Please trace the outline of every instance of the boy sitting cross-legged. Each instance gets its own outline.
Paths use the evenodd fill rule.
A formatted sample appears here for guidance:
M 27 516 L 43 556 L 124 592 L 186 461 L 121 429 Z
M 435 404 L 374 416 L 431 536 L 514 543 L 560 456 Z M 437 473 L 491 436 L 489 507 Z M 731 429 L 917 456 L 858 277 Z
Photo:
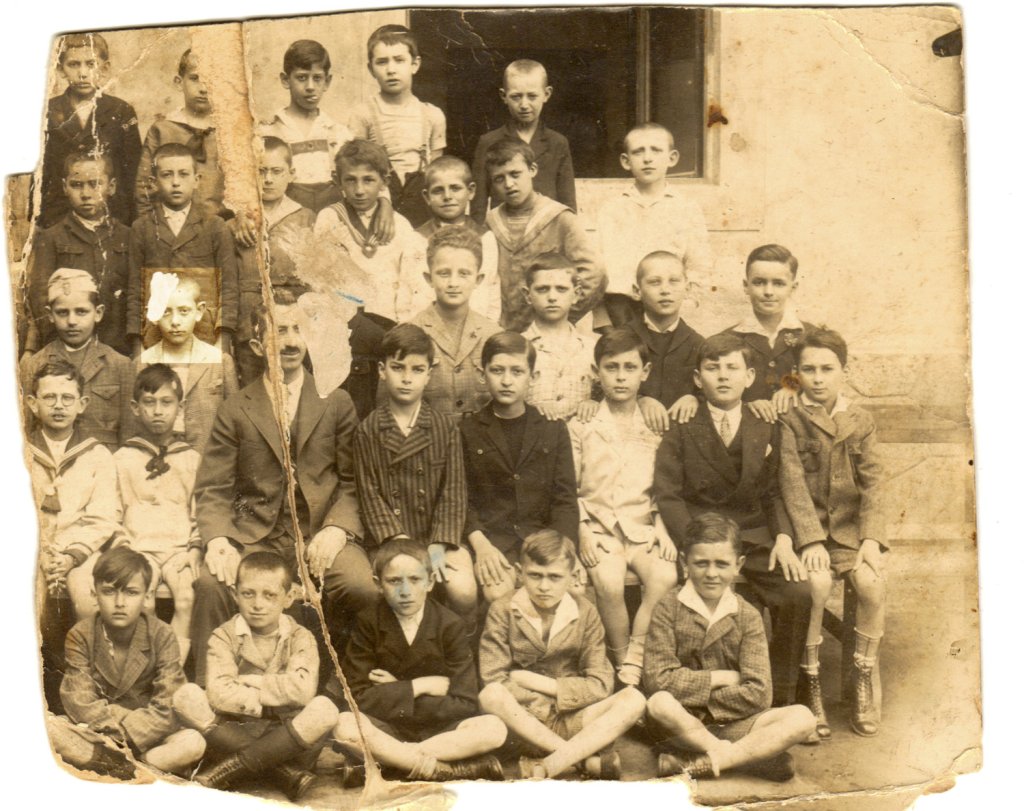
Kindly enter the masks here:
M 877 735 L 879 720 L 872 680 L 885 620 L 885 513 L 880 492 L 883 479 L 874 421 L 868 412 L 849 401 L 842 391 L 846 373 L 847 345 L 838 333 L 824 328 L 810 331 L 793 349 L 801 388 L 797 404 L 781 417 L 782 463 L 780 471 L 780 491 L 793 520 L 797 537 L 809 541 L 801 550 L 801 561 L 810 570 L 850 577 L 857 595 L 854 663 L 856 680 L 855 702 L 851 719 L 852 730 L 863 737 Z M 819 737 L 830 736 L 821 696 L 818 658 L 822 617 L 828 592 L 815 596 L 797 698 L 810 707 L 817 717 Z
M 661 438 L 647 427 L 638 405 L 639 388 L 651 369 L 645 345 L 631 330 L 617 327 L 600 338 L 594 350 L 595 368 L 604 396 L 594 418 L 585 424 L 575 419 L 569 425 L 580 502 L 580 556 L 596 591 L 597 605 L 607 634 L 609 653 L 623 683 L 637 686 L 640 681 L 645 640 L 652 610 L 669 589 L 676 585 L 676 549 L 653 502 L 655 455 Z M 624 594 L 626 570 L 634 571 L 643 585 L 643 598 L 630 628 Z
M 195 517 L 193 493 L 201 455 L 187 443 L 175 437 L 174 425 L 184 397 L 180 379 L 171 367 L 164 364 L 154 364 L 143 369 L 137 376 L 131 405 L 140 427 L 139 433 L 129 439 L 114 455 L 121 501 L 122 521 L 133 549 L 145 555 L 153 568 L 153 581 L 148 584 L 151 598 L 160 581 L 166 583 L 174 600 L 174 615 L 171 622 L 184 664 L 190 649 L 190 625 L 194 598 L 192 583 L 195 575 L 189 563 L 188 547 L 201 543 Z
M 428 554 L 422 545 L 410 540 L 391 540 L 380 548 L 374 562 L 375 580 L 382 595 L 377 605 L 362 612 L 342 660 L 343 671 L 361 715 L 360 723 L 371 754 L 387 765 L 408 774 L 410 779 L 446 780 L 483 778 L 502 779 L 501 764 L 490 752 L 503 744 L 508 730 L 497 717 L 479 714 L 477 696 L 479 688 L 475 661 L 460 618 L 427 596 L 434 584 Z M 354 713 L 342 713 L 334 736 L 356 757 L 363 755 Z
M 374 548 L 394 538 L 410 539 L 428 548 L 431 571 L 436 583 L 443 583 L 448 606 L 463 618 L 469 632 L 475 632 L 477 588 L 469 552 L 462 544 L 467 502 L 465 473 L 460 431 L 453 419 L 438 412 L 422 399 L 434 361 L 434 346 L 429 336 L 415 324 L 399 324 L 384 335 L 380 374 L 388 402 L 374 410 L 356 429 L 354 443 L 357 492 L 368 543 Z
M 523 539 L 548 526 L 576 543 L 579 524 L 576 484 L 568 430 L 563 420 L 548 420 L 525 401 L 533 378 L 537 350 L 522 334 L 505 331 L 489 337 L 482 350 L 483 377 L 491 398 L 490 403 L 461 421 L 469 502 L 464 534 L 474 553 L 476 575 L 485 601 L 490 602 L 512 593 L 516 582 L 514 564 L 519 563 Z
M 225 789 L 245 780 L 268 776 L 294 800 L 300 799 L 316 777 L 309 771 L 338 716 L 337 708 L 328 698 L 316 695 L 320 660 L 314 635 L 283 612 L 293 600 L 293 574 L 288 563 L 278 553 L 261 551 L 248 555 L 239 563 L 235 592 L 240 612 L 214 631 L 209 640 L 206 691 L 194 684 L 183 685 L 174 695 L 174 708 L 184 725 L 199 731 L 206 740 L 208 753 L 219 761 L 206 765 L 193 778 L 203 786 Z
M 551 528 L 533 534 L 523 544 L 519 567 L 525 585 L 515 593 L 495 601 L 489 609 L 479 651 L 481 681 L 486 685 L 480 695 L 480 708 L 499 717 L 517 737 L 545 755 L 541 761 L 525 757 L 520 760 L 520 776 L 526 779 L 556 777 L 581 764 L 591 776 L 617 780 L 622 772 L 617 752 L 606 749 L 642 717 L 646 700 L 633 686 L 612 695 L 614 673 L 605 653 L 604 633 L 598 613 L 586 599 L 568 593 L 577 560 L 572 542 Z
M 173 631 L 144 608 L 153 572 L 146 557 L 122 545 L 101 554 L 93 570 L 94 587 L 99 613 L 81 620 L 68 634 L 66 645 L 66 670 L 59 690 L 67 717 L 50 715 L 46 724 L 55 750 L 65 761 L 77 767 L 130 779 L 134 771 L 122 755 L 105 743 L 111 742 L 163 772 L 181 772 L 201 758 L 206 744 L 195 730 L 181 729 L 172 709 L 173 696 L 185 683 Z
M 724 770 L 742 768 L 758 777 L 781 782 L 794 777 L 794 767 L 787 748 L 806 739 L 814 727 L 814 717 L 806 707 L 799 705 L 771 709 L 771 674 L 764 626 L 760 613 L 730 588 L 744 562 L 738 525 L 730 519 L 710 511 L 695 518 L 687 527 L 681 542 L 680 562 L 686 584 L 664 596 L 652 615 L 645 653 L 643 683 L 650 695 L 647 712 L 656 725 L 652 732 L 673 748 L 695 753 L 685 759 L 671 752 L 662 752 L 658 765 L 659 777 L 685 772 L 694 778 L 717 776 Z

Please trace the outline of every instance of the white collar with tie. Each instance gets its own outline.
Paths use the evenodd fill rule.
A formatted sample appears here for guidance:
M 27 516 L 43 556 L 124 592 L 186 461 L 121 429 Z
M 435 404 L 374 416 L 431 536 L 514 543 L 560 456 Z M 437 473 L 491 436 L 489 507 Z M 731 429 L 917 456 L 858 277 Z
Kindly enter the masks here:
M 727 448 L 738 431 L 743 415 L 743 405 L 742 400 L 727 411 L 716 407 L 708 403 L 708 407 L 713 423 Z
M 282 383 L 285 390 L 285 411 L 287 423 L 289 426 L 296 417 L 304 381 L 305 370 L 300 368 L 299 373 L 291 383 Z M 275 402 L 276 396 L 272 382 L 269 375 L 265 374 L 263 378 L 264 385 L 271 402 Z

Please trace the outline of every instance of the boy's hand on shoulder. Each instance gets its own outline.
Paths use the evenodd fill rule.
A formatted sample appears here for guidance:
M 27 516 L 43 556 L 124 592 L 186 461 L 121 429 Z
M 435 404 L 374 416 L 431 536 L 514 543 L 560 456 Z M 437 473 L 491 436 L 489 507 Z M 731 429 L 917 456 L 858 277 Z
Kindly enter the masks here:
M 373 669 L 368 674 L 369 681 L 374 684 L 384 684 L 397 682 L 397 678 L 388 671 L 381 669 Z
M 572 416 L 572 412 L 567 410 L 564 406 L 560 406 L 549 403 L 537 403 L 535 406 L 542 416 L 549 421 L 557 421 L 564 418 L 567 419 Z
M 51 558 L 46 570 L 47 580 L 51 581 L 64 578 L 70 570 L 75 567 L 75 560 L 72 556 L 65 554 L 57 554 Z
M 179 571 L 184 571 L 186 568 L 191 570 L 193 582 L 198 579 L 202 561 L 203 553 L 201 549 L 197 547 L 192 547 L 187 552 L 186 557 L 186 561 L 181 567 Z
M 491 586 L 498 585 L 503 580 L 506 571 L 511 571 L 512 567 L 505 556 L 480 532 L 480 537 L 473 546 L 476 560 L 475 571 L 478 581 L 485 586 Z
M 668 410 L 668 415 L 671 420 L 681 424 L 685 424 L 696 415 L 700 403 L 694 395 L 689 394 L 683 396 L 676 400 Z
M 853 570 L 854 572 L 862 565 L 867 565 L 879 577 L 883 577 L 883 558 L 880 543 L 873 539 L 864 539 L 857 553 Z
M 668 431 L 670 424 L 669 412 L 665 408 L 659 401 L 654 398 L 643 396 L 638 399 L 638 407 L 646 425 L 651 432 L 661 435 Z
M 596 401 L 592 400 L 584 400 L 577 408 L 575 416 L 580 423 L 585 424 L 593 420 L 597 413 L 600 404 Z
M 800 391 L 783 386 L 773 396 L 771 402 L 773 407 L 778 414 L 784 414 L 788 412 L 790 408 L 797 405 L 799 392 Z
M 773 571 L 777 563 L 786 581 L 802 581 L 807 579 L 807 572 L 800 559 L 793 550 L 792 539 L 787 535 L 779 534 L 771 551 L 769 559 L 769 571 Z
M 430 562 L 431 571 L 436 583 L 444 583 L 447 579 L 446 572 L 446 545 L 442 543 L 432 543 L 428 545 L 428 554 Z
M 776 410 L 771 401 L 767 400 L 758 400 L 747 403 L 747 408 L 758 418 L 767 423 L 774 424 L 777 420 L 778 416 Z
M 324 573 L 333 563 L 338 554 L 343 550 L 348 540 L 348 535 L 345 530 L 336 526 L 330 525 L 322 527 L 307 545 L 305 551 L 305 556 L 312 576 L 318 580 L 322 580 Z
M 656 552 L 659 557 L 670 562 L 675 562 L 677 559 L 677 550 L 674 544 L 656 536 L 647 544 L 646 552 L 650 554 Z
M 209 542 L 206 549 L 205 562 L 212 575 L 220 582 L 228 586 L 234 586 L 236 579 L 238 566 L 241 559 L 240 554 L 227 537 L 216 537 Z
M 815 542 L 804 547 L 801 551 L 799 559 L 808 572 L 825 571 L 829 571 L 831 564 L 829 554 L 823 542 Z
M 239 212 L 233 219 L 229 221 L 229 226 L 236 244 L 241 247 L 250 248 L 255 247 L 257 240 L 257 219 L 254 213 L 250 212 Z
M 608 554 L 610 551 L 602 542 L 597 535 L 591 531 L 588 524 L 584 522 L 580 524 L 579 541 L 580 558 L 586 568 L 592 568 L 599 563 L 598 549 Z
M 394 212 L 391 202 L 388 198 L 381 196 L 378 200 L 378 205 L 371 222 L 371 231 L 376 243 L 380 245 L 387 245 L 395 238 L 395 225 Z
M 443 676 L 427 676 L 414 679 L 411 681 L 414 696 L 427 695 L 442 697 L 448 694 L 450 683 L 450 678 Z

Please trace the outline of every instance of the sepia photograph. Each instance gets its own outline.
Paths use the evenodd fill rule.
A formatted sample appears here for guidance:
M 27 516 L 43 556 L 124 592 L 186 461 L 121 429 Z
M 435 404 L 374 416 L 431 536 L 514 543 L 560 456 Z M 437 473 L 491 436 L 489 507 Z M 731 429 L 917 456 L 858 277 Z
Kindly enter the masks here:
M 38 98 L 7 126 L 26 130 L 39 152 L 4 173 L 11 302 L 9 450 L 21 482 L 13 491 L 32 593 L 17 618 L 28 641 L 14 664 L 35 687 L 27 717 L 61 769 L 86 783 L 154 783 L 204 808 L 259 799 L 312 808 L 443 807 L 466 787 L 515 802 L 525 783 L 563 804 L 615 797 L 738 808 L 903 809 L 982 767 L 982 660 L 968 239 L 964 11 L 953 6 L 845 7 L 606 6 L 366 8 L 304 15 L 279 7 L 209 22 L 165 9 L 161 24 L 110 17 L 42 30 Z

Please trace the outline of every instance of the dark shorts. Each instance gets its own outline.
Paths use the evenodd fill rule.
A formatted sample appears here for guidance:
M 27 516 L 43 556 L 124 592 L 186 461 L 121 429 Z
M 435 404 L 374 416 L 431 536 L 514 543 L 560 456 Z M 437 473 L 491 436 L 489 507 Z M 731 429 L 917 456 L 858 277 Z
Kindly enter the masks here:
M 732 742 L 736 742 L 748 735 L 757 721 L 768 710 L 764 710 L 749 717 L 729 722 L 721 723 L 704 722 L 705 728 L 718 739 Z M 649 736 L 652 743 L 659 748 L 673 748 L 673 736 L 667 729 L 649 718 L 647 726 Z
M 384 721 L 362 713 L 360 720 L 370 723 L 379 730 L 400 741 L 407 742 L 421 742 L 440 734 L 454 730 L 466 719 L 459 719 L 446 724 L 430 725 L 415 722 L 401 723 Z

